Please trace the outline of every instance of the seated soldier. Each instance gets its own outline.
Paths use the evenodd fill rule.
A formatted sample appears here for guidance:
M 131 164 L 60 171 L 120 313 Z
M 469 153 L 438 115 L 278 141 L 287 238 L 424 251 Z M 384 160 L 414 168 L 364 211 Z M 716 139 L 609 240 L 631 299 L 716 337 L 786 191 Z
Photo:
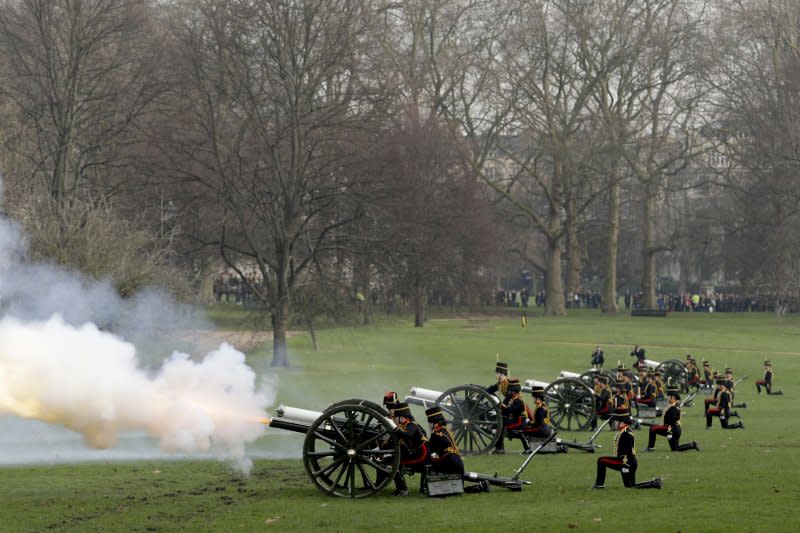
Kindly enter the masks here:
M 497 442 L 495 449 L 493 453 L 497 454 L 501 454 L 505 453 L 504 446 L 504 439 L 507 435 L 510 438 L 519 436 L 523 443 L 524 449 L 529 450 L 527 440 L 516 433 L 524 428 L 526 424 L 527 414 L 527 408 L 521 396 L 521 386 L 518 378 L 510 378 L 507 389 L 508 395 L 504 403 L 499 404 L 503 421 L 503 430 Z
M 495 371 L 496 383 L 486 387 L 486 391 L 492 394 L 494 394 L 504 399 L 507 395 L 508 378 L 508 367 L 507 363 L 497 361 Z
M 429 451 L 426 434 L 423 428 L 415 421 L 408 404 L 404 402 L 398 402 L 394 408 L 394 416 L 400 441 L 400 462 L 401 468 L 394 477 L 396 489 L 393 496 L 408 496 L 409 492 L 404 476 L 404 471 L 423 474 L 426 466 L 429 462 Z M 421 481 L 421 489 L 424 485 L 424 477 Z M 378 482 L 382 481 L 380 474 Z
M 768 359 L 764 363 L 764 376 L 762 380 L 756 381 L 756 385 L 758 394 L 761 395 L 761 387 L 764 387 L 767 395 L 781 395 L 783 394 L 781 390 L 773 391 L 772 388 L 772 380 L 774 375 L 771 363 Z
M 437 407 L 433 407 L 426 410 L 426 415 L 430 425 L 431 433 L 428 443 L 430 454 L 430 463 L 431 471 L 444 474 L 456 474 L 463 478 L 465 470 L 463 461 L 454 438 L 447 425 L 441 409 Z M 489 492 L 490 486 L 487 481 L 482 481 L 477 484 L 464 487 L 464 492 Z
M 647 374 L 646 383 L 645 383 L 640 397 L 636 398 L 636 403 L 651 407 L 656 407 L 657 391 L 655 378 L 654 374 L 651 372 Z
M 532 414 L 529 418 L 528 426 L 524 431 L 525 435 L 531 438 L 546 438 L 552 435 L 553 430 L 550 424 L 549 409 L 545 400 L 545 391 L 543 387 L 539 386 L 534 386 L 531 393 L 535 403 Z
M 696 361 L 691 355 L 687 355 L 687 359 L 685 363 L 685 366 L 687 374 L 687 385 L 699 388 L 700 386 L 700 376 L 699 371 L 696 365 Z
M 621 383 L 629 404 L 635 396 L 633 385 L 629 376 L 628 375 L 629 370 L 625 368 L 622 364 L 619 364 L 617 368 L 617 387 L 619 387 Z
M 648 446 L 645 451 L 653 451 L 655 444 L 657 435 L 665 436 L 668 440 L 671 451 L 701 450 L 695 441 L 681 445 L 679 441 L 682 433 L 680 422 L 681 413 L 679 404 L 680 398 L 679 390 L 676 386 L 667 388 L 668 398 L 668 406 L 664 414 L 663 425 L 652 425 L 649 430 L 649 441 Z
M 612 408 L 612 391 L 609 385 L 606 376 L 598 375 L 594 379 L 595 415 L 592 421 L 592 429 L 596 429 L 598 419 L 606 419 Z
M 744 425 L 741 421 L 733 425 L 729 423 L 730 416 L 738 416 L 738 414 L 731 412 L 732 396 L 727 387 L 727 381 L 725 377 L 718 377 L 717 381 L 718 391 L 717 403 L 716 406 L 709 406 L 706 412 L 706 429 L 712 428 L 712 420 L 715 415 L 719 418 L 722 428 L 727 429 L 744 429 Z
M 613 455 L 598 458 L 596 480 L 591 489 L 605 489 L 604 485 L 607 468 L 620 471 L 625 488 L 636 488 L 640 489 L 651 488 L 660 489 L 662 485 L 660 477 L 649 481 L 637 483 L 635 477 L 638 466 L 635 445 L 635 436 L 630 427 L 630 418 L 622 415 L 618 421 L 618 432 L 615 438 Z

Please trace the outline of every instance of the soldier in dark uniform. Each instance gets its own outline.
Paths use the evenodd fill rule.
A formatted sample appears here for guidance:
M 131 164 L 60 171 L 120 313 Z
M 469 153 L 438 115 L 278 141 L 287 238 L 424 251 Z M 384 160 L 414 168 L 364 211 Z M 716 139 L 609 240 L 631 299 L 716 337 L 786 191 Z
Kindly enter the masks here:
M 497 395 L 501 398 L 505 398 L 507 396 L 508 378 L 509 380 L 508 371 L 508 365 L 504 362 L 497 362 L 496 364 L 495 373 L 497 382 L 485 388 L 488 393 Z
M 639 346 L 640 345 L 635 345 L 630 355 L 636 357 L 636 361 L 634 362 L 633 367 L 637 369 L 641 366 L 645 365 L 645 349 Z
M 552 428 L 550 424 L 549 409 L 545 400 L 545 391 L 543 387 L 539 386 L 534 386 L 531 393 L 534 400 L 534 406 L 532 415 L 530 418 L 528 426 L 525 430 L 525 434 L 533 438 L 548 438 L 552 433 Z
M 773 391 L 772 388 L 773 371 L 771 361 L 767 360 L 764 363 L 764 376 L 762 380 L 756 381 L 756 385 L 758 394 L 760 395 L 762 385 L 765 389 L 767 395 L 781 395 L 783 394 L 781 390 Z
M 609 385 L 606 376 L 598 375 L 594 378 L 595 416 L 592 421 L 592 429 L 596 429 L 598 419 L 603 419 L 607 418 L 612 408 L 612 401 L 613 393 Z
M 612 408 L 615 415 L 623 411 L 630 413 L 630 405 L 626 388 L 626 382 L 622 381 L 618 381 L 616 384 L 616 389 L 612 401 Z M 613 419 L 618 421 L 616 415 Z
M 680 421 L 681 415 L 679 400 L 680 402 L 679 388 L 670 386 L 667 390 L 668 400 L 668 406 L 665 412 L 662 425 L 654 425 L 649 428 L 649 441 L 648 446 L 645 451 L 653 451 L 655 444 L 657 435 L 665 436 L 668 440 L 671 451 L 701 450 L 695 440 L 685 444 L 680 444 L 680 438 L 682 433 Z
M 647 374 L 646 381 L 640 396 L 636 398 L 636 402 L 639 404 L 655 408 L 657 396 L 657 388 L 654 374 L 651 372 Z
M 601 349 L 599 345 L 594 349 L 596 350 L 591 354 L 591 365 L 595 368 L 602 369 L 604 362 L 604 353 Z
M 527 421 L 527 408 L 521 396 L 521 386 L 518 378 L 513 378 L 508 381 L 507 391 L 508 395 L 505 401 L 500 404 L 501 413 L 503 420 L 503 430 L 493 453 L 498 454 L 504 454 L 504 440 L 510 431 L 518 431 L 524 429 Z M 526 439 L 521 438 L 525 450 L 530 449 Z
M 738 408 L 746 408 L 747 406 L 746 402 L 738 403 L 734 403 L 735 395 L 735 386 L 736 382 L 733 376 L 733 369 L 729 367 L 725 369 L 725 379 L 727 388 L 731 395 L 731 407 Z M 738 416 L 737 414 L 732 416 Z
M 426 415 L 430 426 L 431 432 L 428 444 L 430 455 L 430 465 L 433 472 L 445 474 L 455 474 L 463 477 L 465 470 L 463 461 L 453 436 L 446 424 L 442 411 L 439 407 L 433 407 L 426 410 Z M 489 492 L 490 485 L 486 480 L 475 485 L 463 487 L 465 492 Z
M 703 361 L 702 366 L 702 375 L 700 383 L 707 388 L 712 388 L 714 385 L 714 373 L 709 361 Z
M 618 422 L 618 431 L 615 439 L 613 456 L 606 456 L 598 458 L 596 480 L 591 489 L 603 489 L 605 485 L 606 470 L 610 469 L 620 471 L 625 488 L 637 488 L 641 489 L 650 488 L 660 489 L 662 485 L 660 477 L 644 482 L 636 483 L 635 476 L 638 465 L 635 446 L 635 436 L 630 427 L 630 418 L 624 417 Z
M 394 416 L 400 441 L 400 462 L 401 468 L 395 476 L 394 480 L 396 488 L 393 496 L 408 496 L 409 492 L 404 476 L 404 470 L 423 474 L 420 487 L 424 487 L 424 476 L 425 468 L 430 459 L 426 433 L 424 429 L 415 421 L 408 404 L 404 402 L 398 402 L 394 407 Z M 378 483 L 382 481 L 379 470 Z
M 731 425 L 729 420 L 732 415 L 731 410 L 732 400 L 732 396 L 730 392 L 727 388 L 727 381 L 725 377 L 720 377 L 717 379 L 718 393 L 716 406 L 709 406 L 706 412 L 706 429 L 712 428 L 712 420 L 714 416 L 719 417 L 721 425 L 724 429 L 744 429 L 744 424 L 741 422 Z

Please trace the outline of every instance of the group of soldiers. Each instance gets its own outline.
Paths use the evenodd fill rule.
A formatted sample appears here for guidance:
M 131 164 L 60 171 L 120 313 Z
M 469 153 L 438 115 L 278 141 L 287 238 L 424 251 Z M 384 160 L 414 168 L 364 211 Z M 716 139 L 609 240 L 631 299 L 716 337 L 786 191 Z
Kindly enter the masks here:
M 604 489 L 607 469 L 619 471 L 625 488 L 662 488 L 661 478 L 636 483 L 638 462 L 634 429 L 638 429 L 640 421 L 631 418 L 631 405 L 636 404 L 653 408 L 666 398 L 662 423 L 649 425 L 647 452 L 654 451 L 658 436 L 665 437 L 671 451 L 701 450 L 696 440 L 681 444 L 681 392 L 679 388 L 663 381 L 659 373 L 648 369 L 644 363 L 644 349 L 637 345 L 631 353 L 637 360 L 634 366 L 639 372 L 639 382 L 631 381 L 629 371 L 620 364 L 617 369 L 617 379 L 613 388 L 605 375 L 599 372 L 594 380 L 595 409 L 594 428 L 598 419 L 611 419 L 617 430 L 612 455 L 598 458 L 595 482 L 591 489 Z M 396 393 L 390 391 L 384 398 L 384 405 L 396 422 L 401 439 L 401 462 L 403 470 L 422 473 L 421 490 L 425 491 L 425 476 L 429 472 L 464 475 L 464 464 L 454 438 L 439 407 L 432 407 L 426 410 L 431 436 L 415 421 L 408 404 L 399 401 Z M 531 453 L 529 439 L 546 439 L 553 434 L 544 388 L 536 385 L 531 390 L 533 408 L 524 401 L 520 379 L 510 377 L 508 363 L 497 362 L 495 368 L 496 381 L 485 390 L 502 398 L 499 408 L 502 419 L 502 431 L 493 453 L 505 454 L 505 439 L 519 438 L 526 453 Z M 744 403 L 734 404 L 736 382 L 731 368 L 726 368 L 723 375 L 714 372 L 709 361 L 703 361 L 701 370 L 693 356 L 688 355 L 685 364 L 689 386 L 696 388 L 695 394 L 701 390 L 714 388 L 704 401 L 706 429 L 711 429 L 714 417 L 718 418 L 723 429 L 745 429 L 742 422 L 731 423 L 730 418 L 739 418 L 737 408 L 747 407 Z M 773 374 L 771 362 L 767 360 L 764 364 L 764 377 L 755 384 L 760 395 L 762 387 L 768 395 L 781 395 L 782 391 L 772 389 Z M 401 470 L 396 474 L 394 495 L 407 496 L 409 492 Z M 465 492 L 489 492 L 489 483 L 483 482 L 464 488 Z M 592 362 L 598 369 L 597 361 L 602 365 L 603 355 L 598 345 L 592 356 Z
M 396 392 L 387 392 L 383 399 L 383 404 L 397 425 L 397 431 L 400 438 L 400 463 L 402 467 L 394 476 L 395 490 L 392 496 L 409 496 L 409 490 L 404 476 L 405 472 L 421 474 L 420 490 L 424 493 L 427 489 L 427 476 L 429 472 L 460 475 L 463 479 L 465 471 L 464 464 L 454 437 L 447 424 L 440 407 L 427 408 L 425 412 L 430 428 L 430 437 L 420 424 L 416 421 L 407 402 L 400 402 Z M 464 492 L 488 492 L 490 488 L 489 482 L 482 481 L 464 488 Z M 379 484 L 384 479 L 378 478 Z

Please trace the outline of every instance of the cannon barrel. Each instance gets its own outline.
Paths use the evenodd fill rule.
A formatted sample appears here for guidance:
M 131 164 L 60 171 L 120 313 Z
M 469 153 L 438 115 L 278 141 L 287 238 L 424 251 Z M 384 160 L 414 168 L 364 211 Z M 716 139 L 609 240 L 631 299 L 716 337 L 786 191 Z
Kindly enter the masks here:
M 579 373 L 574 372 L 565 370 L 561 370 L 559 374 L 559 377 L 564 378 L 580 378 L 581 374 Z
M 321 418 L 325 414 L 321 412 L 309 410 L 283 405 L 280 405 L 276 410 L 276 416 L 272 418 L 265 418 L 261 421 L 271 427 L 301 433 L 306 433 L 310 428 L 314 422 Z M 332 419 L 336 425 L 343 424 L 346 422 L 338 417 L 333 417 Z M 396 423 L 387 417 L 386 419 L 388 423 L 392 428 L 396 428 Z M 329 430 L 334 430 L 329 426 L 322 426 L 322 429 Z M 358 422 L 355 427 L 359 427 Z

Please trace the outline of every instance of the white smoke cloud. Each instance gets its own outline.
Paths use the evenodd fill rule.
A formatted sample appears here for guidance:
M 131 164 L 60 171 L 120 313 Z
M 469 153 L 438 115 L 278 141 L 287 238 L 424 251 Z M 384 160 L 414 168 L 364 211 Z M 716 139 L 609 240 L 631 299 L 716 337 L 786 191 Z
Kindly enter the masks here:
M 274 387 L 265 382 L 257 383 L 256 373 L 246 364 L 244 355 L 226 343 L 198 360 L 165 346 L 157 341 L 183 330 L 209 329 L 211 325 L 157 291 L 146 291 L 134 299 L 122 300 L 108 281 L 95 281 L 52 265 L 27 262 L 27 242 L 15 222 L 0 216 L 0 397 L 0 415 L 7 414 L 59 425 L 81 434 L 85 444 L 95 449 L 113 448 L 125 432 L 147 432 L 167 453 L 211 453 L 234 462 L 246 474 L 251 466 L 245 447 L 266 432 L 260 420 L 273 402 Z M 137 352 L 136 338 L 148 344 L 147 352 Z
M 153 376 L 141 370 L 133 345 L 88 323 L 79 327 L 69 326 L 57 315 L 46 321 L 25 323 L 9 316 L 0 322 L 0 413 L 8 413 L 61 425 L 82 434 L 88 446 L 101 449 L 115 446 L 120 431 L 145 429 L 166 451 L 191 453 L 213 451 L 235 460 L 246 470 L 249 464 L 245 456 L 245 444 L 258 438 L 265 432 L 260 420 L 271 399 L 263 392 L 256 392 L 256 375 L 245 363 L 243 354 L 226 343 L 197 363 L 186 354 L 175 352 Z

